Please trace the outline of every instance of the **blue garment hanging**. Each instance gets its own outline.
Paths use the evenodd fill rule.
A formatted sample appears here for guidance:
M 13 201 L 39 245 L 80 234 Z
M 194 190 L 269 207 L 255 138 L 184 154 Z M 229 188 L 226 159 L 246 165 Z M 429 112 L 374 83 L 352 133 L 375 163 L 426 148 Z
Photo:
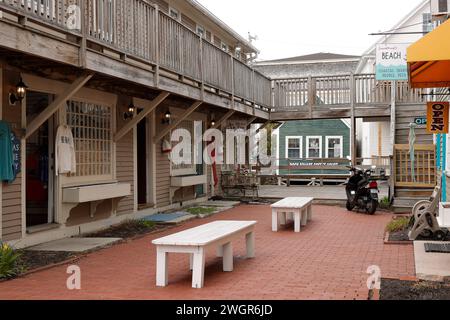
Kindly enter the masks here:
M 14 170 L 13 148 L 11 138 L 11 129 L 9 123 L 4 121 L 0 121 L 0 181 L 6 181 L 10 182 L 15 179 Z

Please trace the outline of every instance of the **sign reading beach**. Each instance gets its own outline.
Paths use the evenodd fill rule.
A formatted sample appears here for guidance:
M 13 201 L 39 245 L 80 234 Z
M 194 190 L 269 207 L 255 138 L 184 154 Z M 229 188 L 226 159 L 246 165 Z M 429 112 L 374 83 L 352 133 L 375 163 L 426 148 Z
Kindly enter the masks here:
M 376 80 L 381 81 L 394 81 L 398 80 L 403 81 L 408 81 L 407 52 L 408 44 L 381 44 L 377 46 L 376 63 Z

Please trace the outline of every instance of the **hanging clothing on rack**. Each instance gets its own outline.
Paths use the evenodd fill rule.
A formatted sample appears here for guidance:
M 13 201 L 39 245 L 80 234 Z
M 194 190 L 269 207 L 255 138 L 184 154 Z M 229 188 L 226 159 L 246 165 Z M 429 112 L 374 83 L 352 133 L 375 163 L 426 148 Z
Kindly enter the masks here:
M 14 169 L 13 164 L 14 166 L 13 153 L 13 148 L 11 140 L 11 129 L 9 123 L 4 121 L 0 121 L 0 181 L 6 181 L 10 182 L 14 180 L 15 175 L 14 174 Z
M 72 174 L 76 173 L 76 159 L 74 141 L 73 135 L 70 127 L 66 125 L 61 125 L 57 131 L 55 146 L 55 169 L 56 175 L 62 174 L 66 174 L 70 173 Z

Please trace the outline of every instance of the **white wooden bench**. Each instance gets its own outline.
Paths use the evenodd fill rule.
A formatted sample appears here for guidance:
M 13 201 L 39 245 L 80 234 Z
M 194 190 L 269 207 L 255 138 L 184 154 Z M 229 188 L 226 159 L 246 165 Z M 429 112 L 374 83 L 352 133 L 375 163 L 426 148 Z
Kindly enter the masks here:
M 183 253 L 190 254 L 190 268 L 193 272 L 192 281 L 192 288 L 202 288 L 204 284 L 205 258 L 207 249 L 211 247 L 216 247 L 218 256 L 223 258 L 223 272 L 232 272 L 234 267 L 233 262 L 233 254 L 232 241 L 241 236 L 245 236 L 247 249 L 247 258 L 254 258 L 255 254 L 255 244 L 254 227 L 257 221 L 217 221 L 152 241 L 152 243 L 157 246 L 157 262 L 156 285 L 162 287 L 168 286 L 168 259 L 169 253 Z
M 301 231 L 301 226 L 306 226 L 307 222 L 312 220 L 313 215 L 312 210 L 312 205 L 314 198 L 310 198 L 290 197 L 291 198 L 286 198 L 276 203 L 271 206 L 272 210 L 272 228 L 273 232 L 277 232 L 280 225 L 286 225 L 289 219 L 289 216 L 292 216 L 294 220 L 295 230 L 297 233 Z

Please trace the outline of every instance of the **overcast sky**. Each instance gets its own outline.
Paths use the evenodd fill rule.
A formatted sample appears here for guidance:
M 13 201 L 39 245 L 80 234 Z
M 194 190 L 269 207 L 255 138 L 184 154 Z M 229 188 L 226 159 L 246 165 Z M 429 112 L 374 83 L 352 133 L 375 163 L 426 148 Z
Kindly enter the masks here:
M 218 17 L 234 29 L 247 38 L 248 32 L 258 36 L 259 40 L 254 43 L 261 52 L 260 58 L 265 60 L 295 56 L 319 52 L 327 52 L 360 55 L 376 41 L 377 37 L 367 35 L 370 33 L 389 30 L 424 0 L 377 0 L 373 1 L 363 0 L 309 0 L 198 0 Z M 419 25 L 417 31 L 421 31 L 422 26 Z

